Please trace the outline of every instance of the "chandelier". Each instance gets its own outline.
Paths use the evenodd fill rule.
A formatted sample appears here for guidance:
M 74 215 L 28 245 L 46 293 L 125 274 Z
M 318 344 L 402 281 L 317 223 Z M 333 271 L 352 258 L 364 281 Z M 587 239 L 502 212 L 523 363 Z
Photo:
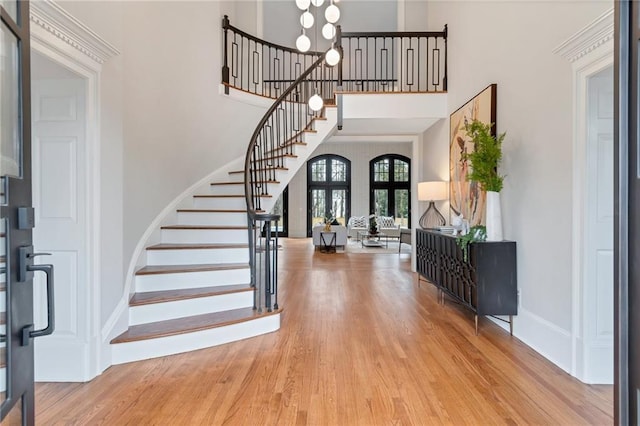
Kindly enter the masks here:
M 302 27 L 301 34 L 296 40 L 296 48 L 301 52 L 307 52 L 311 47 L 311 41 L 306 34 L 306 30 L 310 29 L 316 24 L 316 50 L 317 48 L 317 30 L 320 24 L 317 18 L 318 10 L 325 4 L 325 0 L 295 0 L 296 6 L 303 11 L 300 17 L 300 23 Z M 330 66 L 334 66 L 338 64 L 341 58 L 340 53 L 335 47 L 336 28 L 335 25 L 340 17 L 340 9 L 334 4 L 339 0 L 328 0 L 328 5 L 324 11 L 324 17 L 326 22 L 322 27 L 321 33 L 324 38 L 331 41 L 331 48 L 325 53 L 325 62 Z M 316 89 L 315 93 L 309 100 L 309 107 L 314 111 L 319 111 L 323 106 L 323 102 L 322 97 L 318 94 Z M 310 13 L 312 5 L 314 8 L 314 13 Z

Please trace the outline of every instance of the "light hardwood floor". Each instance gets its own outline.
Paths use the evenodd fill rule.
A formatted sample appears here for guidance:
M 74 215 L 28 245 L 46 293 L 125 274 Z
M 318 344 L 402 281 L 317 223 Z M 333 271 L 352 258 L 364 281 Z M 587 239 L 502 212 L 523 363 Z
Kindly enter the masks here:
M 280 258 L 280 305 L 284 308 L 281 331 L 201 351 L 112 367 L 88 384 L 36 384 L 37 424 L 180 425 L 363 425 L 493 424 L 600 425 L 612 423 L 612 386 L 584 386 L 487 319 L 481 319 L 479 336 L 474 335 L 473 314 L 450 302 L 442 307 L 436 303 L 436 291 L 430 284 L 420 283 L 410 270 L 409 254 L 324 254 L 313 251 L 310 240 L 283 240 L 285 249 Z

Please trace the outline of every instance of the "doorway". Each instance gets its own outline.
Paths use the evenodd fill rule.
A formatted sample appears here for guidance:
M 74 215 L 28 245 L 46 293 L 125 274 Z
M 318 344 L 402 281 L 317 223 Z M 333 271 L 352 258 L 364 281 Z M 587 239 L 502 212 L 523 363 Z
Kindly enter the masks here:
M 33 197 L 36 227 L 33 234 L 35 251 L 51 253 L 48 261 L 54 265 L 56 272 L 55 307 L 57 328 L 53 335 L 37 340 L 35 347 L 35 381 L 83 381 L 88 375 L 87 349 L 89 308 L 88 299 L 91 282 L 89 272 L 87 215 L 88 183 L 86 166 L 87 162 L 86 113 L 87 81 L 82 77 L 36 51 L 31 52 L 33 175 Z M 34 294 L 34 318 L 36 325 L 46 321 L 45 294 L 37 290 Z M 36 288 L 45 288 L 37 282 L 40 277 L 36 278 Z

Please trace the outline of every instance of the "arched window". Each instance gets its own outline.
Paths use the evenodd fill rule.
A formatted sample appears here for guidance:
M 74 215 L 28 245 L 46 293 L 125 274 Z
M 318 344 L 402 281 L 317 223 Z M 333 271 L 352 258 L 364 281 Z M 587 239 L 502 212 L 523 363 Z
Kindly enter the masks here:
M 350 214 L 351 164 L 349 160 L 337 155 L 328 154 L 315 157 L 307 162 L 307 234 L 311 237 L 311 228 L 316 224 L 324 221 L 325 216 L 333 215 L 340 224 L 345 225 Z
M 380 216 L 394 216 L 396 224 L 406 227 L 410 227 L 410 189 L 411 185 L 410 174 L 410 158 L 401 155 L 391 154 L 381 156 L 377 157 L 370 161 L 370 211 Z

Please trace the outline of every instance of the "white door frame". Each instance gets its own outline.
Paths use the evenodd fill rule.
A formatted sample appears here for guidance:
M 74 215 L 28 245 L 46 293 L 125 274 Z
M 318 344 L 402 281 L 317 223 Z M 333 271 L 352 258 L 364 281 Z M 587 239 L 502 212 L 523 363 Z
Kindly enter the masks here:
M 82 280 L 90 284 L 84 299 L 77 301 L 88 307 L 85 317 L 77 320 L 86 322 L 88 331 L 86 336 L 77 336 L 86 342 L 85 359 L 85 368 L 73 377 L 68 378 L 69 381 L 87 381 L 101 373 L 101 310 L 100 298 L 101 282 L 100 259 L 100 129 L 100 76 L 102 64 L 108 59 L 119 54 L 118 50 L 100 37 L 51 0 L 31 2 L 30 20 L 31 28 L 31 48 L 56 63 L 74 72 L 86 80 L 86 149 L 84 158 L 78 160 L 85 166 L 86 186 L 86 216 L 85 235 L 87 274 Z
M 586 242 L 584 236 L 587 231 L 585 214 L 586 206 L 587 147 L 586 142 L 588 135 L 588 79 L 606 68 L 613 66 L 613 9 L 611 9 L 559 46 L 553 51 L 564 57 L 571 63 L 573 78 L 573 200 L 572 255 L 572 357 L 571 374 L 581 380 L 589 382 L 584 362 L 584 336 L 588 335 L 589 330 L 585 330 L 585 320 L 584 287 Z

